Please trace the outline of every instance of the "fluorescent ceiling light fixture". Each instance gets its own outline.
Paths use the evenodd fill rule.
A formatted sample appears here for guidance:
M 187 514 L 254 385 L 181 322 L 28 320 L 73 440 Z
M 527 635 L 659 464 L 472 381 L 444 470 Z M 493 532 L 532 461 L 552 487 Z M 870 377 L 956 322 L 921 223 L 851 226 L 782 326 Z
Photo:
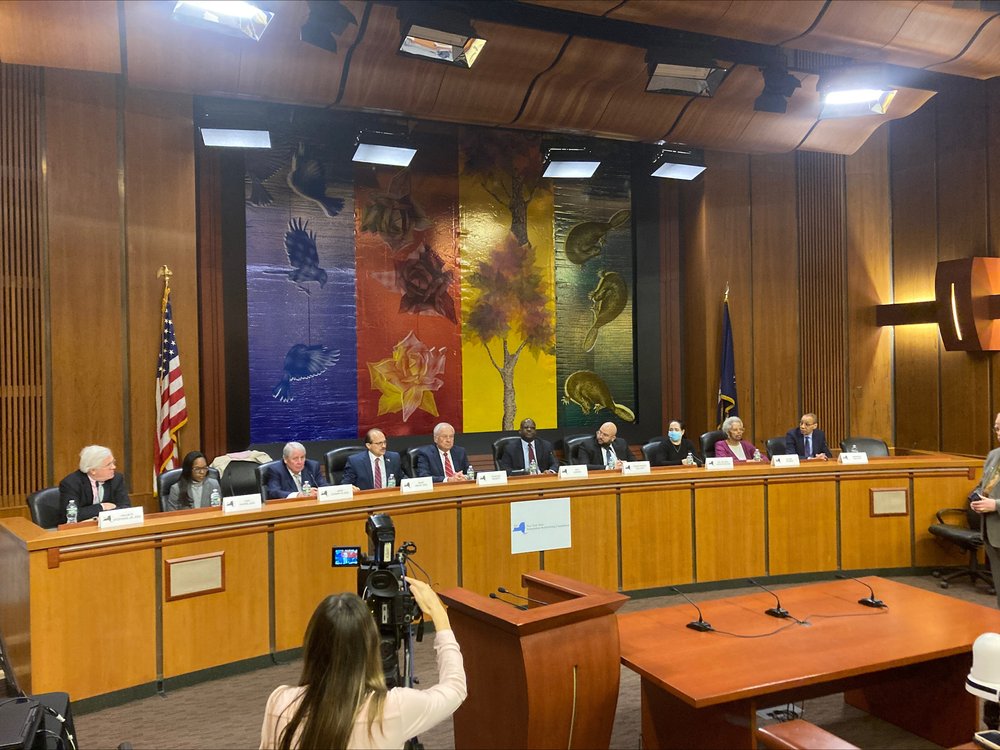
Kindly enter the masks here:
M 409 165 L 416 152 L 414 148 L 364 143 L 359 143 L 352 159 L 355 162 L 359 162 L 394 166 L 405 167 Z
M 897 93 L 896 89 L 867 88 L 867 89 L 832 90 L 825 94 L 820 118 L 827 118 L 861 116 L 875 114 L 885 114 Z
M 233 36 L 246 37 L 258 42 L 273 17 L 274 13 L 260 8 L 252 3 L 239 0 L 178 0 L 174 6 L 173 19 L 198 27 L 216 31 Z
M 269 131 L 263 130 L 223 129 L 217 128 L 200 128 L 204 145 L 208 147 L 239 148 L 254 148 L 267 149 L 271 147 Z
M 411 23 L 405 31 L 399 51 L 409 55 L 447 63 L 466 68 L 471 68 L 485 46 L 487 40 L 477 37 L 469 24 L 460 24 L 463 28 L 442 29 Z
M 601 164 L 600 160 L 596 159 L 586 148 L 554 146 L 545 151 L 545 168 L 543 172 L 543 177 L 557 179 L 586 179 L 592 177 Z
M 694 179 L 704 171 L 707 167 L 687 164 L 665 163 L 651 173 L 653 177 L 683 180 L 689 181 Z
M 713 64 L 691 65 L 657 62 L 650 63 L 650 77 L 646 87 L 648 92 L 711 97 L 728 72 L 727 68 L 716 65 L 713 60 Z
M 653 161 L 654 170 L 650 175 L 654 177 L 690 181 L 699 176 L 706 168 L 702 151 L 675 145 L 664 145 L 658 152 Z

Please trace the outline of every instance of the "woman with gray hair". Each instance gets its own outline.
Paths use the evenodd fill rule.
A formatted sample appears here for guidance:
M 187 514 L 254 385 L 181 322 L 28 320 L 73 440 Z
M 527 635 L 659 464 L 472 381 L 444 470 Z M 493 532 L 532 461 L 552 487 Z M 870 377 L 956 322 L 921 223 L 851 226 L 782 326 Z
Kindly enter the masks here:
M 78 509 L 78 520 L 83 521 L 97 516 L 101 511 L 130 506 L 123 475 L 116 473 L 116 462 L 111 450 L 105 446 L 92 445 L 81 449 L 78 471 L 74 471 L 60 482 L 60 524 L 67 523 L 66 510 L 71 499 L 75 501 Z
M 723 421 L 721 429 L 726 434 L 726 439 L 717 442 L 715 448 L 715 457 L 731 457 L 735 463 L 753 461 L 756 449 L 752 443 L 743 439 L 744 430 L 743 421 L 738 417 L 732 416 Z

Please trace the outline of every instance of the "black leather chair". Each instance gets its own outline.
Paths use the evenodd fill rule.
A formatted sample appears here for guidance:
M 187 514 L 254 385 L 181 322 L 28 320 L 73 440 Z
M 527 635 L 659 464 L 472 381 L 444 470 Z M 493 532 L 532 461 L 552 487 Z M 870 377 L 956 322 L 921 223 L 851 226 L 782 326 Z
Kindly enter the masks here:
M 508 444 L 512 445 L 520 441 L 520 435 L 516 436 L 511 436 L 503 437 L 493 442 L 492 446 L 493 452 L 493 457 L 495 470 L 499 471 L 501 468 L 500 463 L 500 459 L 504 449 Z
M 256 469 L 260 464 L 255 461 L 245 461 L 235 460 L 228 463 L 222 474 L 220 482 L 222 489 L 223 496 L 231 496 L 255 493 L 259 491 L 259 484 L 257 478 Z
M 927 531 L 946 544 L 954 545 L 968 554 L 968 562 L 966 566 L 952 572 L 934 571 L 933 575 L 941 579 L 940 588 L 948 588 L 951 580 L 968 576 L 972 583 L 981 580 L 987 583 L 990 595 L 995 593 L 991 574 L 979 568 L 978 553 L 984 543 L 981 527 L 984 518 L 970 508 L 968 501 L 965 508 L 947 508 L 937 511 L 936 516 L 939 522 L 930 526 Z M 944 519 L 945 515 L 954 518 L 958 523 L 947 523 Z
M 282 460 L 275 460 L 262 464 L 258 464 L 255 469 L 255 473 L 257 481 L 257 485 L 255 491 L 260 493 L 262 502 L 263 503 L 268 501 L 266 485 L 268 480 L 268 475 L 271 469 L 276 469 L 282 464 Z
M 702 454 L 706 459 L 710 457 L 715 457 L 715 446 L 718 441 L 726 439 L 726 434 L 720 430 L 714 430 L 702 434 L 700 439 Z
M 34 492 L 26 498 L 32 522 L 45 529 L 53 529 L 58 526 L 62 511 L 58 486 Z
M 182 469 L 173 469 L 162 473 L 157 476 L 157 492 L 159 500 L 161 512 L 167 512 L 167 500 L 171 488 L 180 480 Z M 219 481 L 221 486 L 221 477 L 219 471 L 213 467 L 209 467 L 207 475 Z
M 578 435 L 565 436 L 563 440 L 564 454 L 566 463 L 571 464 L 583 463 L 577 456 L 577 450 L 579 445 L 591 437 L 591 434 L 576 434 Z
M 840 441 L 840 448 L 843 453 L 851 450 L 853 446 L 857 448 L 857 451 L 866 453 L 869 458 L 876 457 L 884 457 L 889 456 L 888 448 L 885 442 L 878 438 L 864 437 L 849 437 Z
M 776 455 L 785 455 L 787 452 L 785 446 L 785 440 L 784 436 L 766 439 L 766 449 L 768 458 L 771 458 Z
M 408 448 L 401 456 L 401 462 L 403 465 L 403 470 L 406 476 L 416 478 L 416 455 L 421 446 Z
M 653 461 L 652 457 L 662 442 L 662 439 L 654 439 L 644 444 L 641 448 L 643 459 L 647 461 Z
M 351 446 L 345 446 L 333 449 L 325 454 L 325 460 L 327 480 L 332 485 L 337 485 L 341 482 L 348 458 L 352 455 L 367 450 L 363 445 L 353 445 Z

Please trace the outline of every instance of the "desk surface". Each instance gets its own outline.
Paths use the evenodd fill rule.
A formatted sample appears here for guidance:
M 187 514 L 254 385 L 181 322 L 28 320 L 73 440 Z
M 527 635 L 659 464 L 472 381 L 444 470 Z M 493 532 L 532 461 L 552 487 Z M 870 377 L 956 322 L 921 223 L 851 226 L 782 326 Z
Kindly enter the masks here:
M 684 626 L 697 616 L 690 604 L 619 615 L 622 663 L 694 708 L 783 691 L 969 652 L 975 638 L 983 632 L 1000 630 L 1000 612 L 993 608 L 977 605 L 876 577 L 864 578 L 890 609 L 878 611 L 856 603 L 868 591 L 856 581 L 840 580 L 779 590 L 780 602 L 793 616 L 812 623 L 806 626 L 764 615 L 764 610 L 775 605 L 773 597 L 764 592 L 700 603 L 705 619 L 717 630 L 754 636 L 785 628 L 770 636 L 746 638 L 709 632 L 697 632 Z

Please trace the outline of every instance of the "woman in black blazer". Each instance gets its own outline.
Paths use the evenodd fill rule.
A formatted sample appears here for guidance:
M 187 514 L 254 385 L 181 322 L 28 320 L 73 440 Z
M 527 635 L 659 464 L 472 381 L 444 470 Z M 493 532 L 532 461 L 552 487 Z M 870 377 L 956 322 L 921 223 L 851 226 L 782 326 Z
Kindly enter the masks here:
M 681 465 L 690 453 L 696 464 L 702 465 L 703 461 L 699 456 L 693 444 L 684 436 L 685 430 L 683 423 L 679 420 L 671 420 L 668 425 L 667 439 L 662 441 L 653 452 L 650 461 L 651 465 L 656 466 Z

